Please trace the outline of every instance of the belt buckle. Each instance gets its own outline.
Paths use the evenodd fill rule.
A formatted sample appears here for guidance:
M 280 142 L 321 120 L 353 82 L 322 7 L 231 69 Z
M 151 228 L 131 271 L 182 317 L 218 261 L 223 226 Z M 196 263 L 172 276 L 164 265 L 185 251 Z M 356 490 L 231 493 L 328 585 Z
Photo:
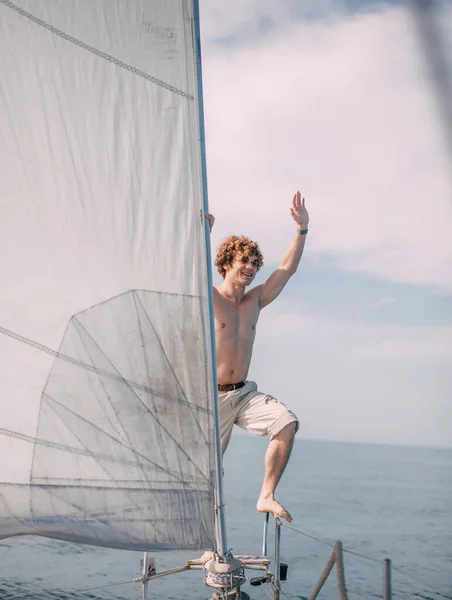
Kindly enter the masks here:
M 219 386 L 219 390 L 225 392 L 233 391 L 235 388 L 235 384 L 220 384 Z

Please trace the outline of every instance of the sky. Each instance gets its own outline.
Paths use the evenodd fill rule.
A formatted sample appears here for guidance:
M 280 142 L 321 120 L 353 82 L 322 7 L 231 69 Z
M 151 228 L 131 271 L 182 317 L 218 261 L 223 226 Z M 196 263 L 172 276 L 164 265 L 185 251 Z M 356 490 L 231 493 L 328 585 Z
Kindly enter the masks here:
M 278 397 L 297 413 L 303 438 L 364 442 L 452 447 L 452 193 L 450 148 L 423 49 L 410 8 L 401 3 L 368 1 L 364 10 L 358 2 L 309 2 L 302 0 L 212 0 L 201 2 L 204 92 L 210 211 L 217 217 L 211 240 L 214 250 L 228 234 L 244 234 L 259 242 L 266 262 L 255 281 L 260 284 L 276 268 L 296 229 L 289 212 L 292 195 L 300 189 L 311 217 L 308 238 L 300 267 L 279 298 L 261 313 L 249 378 L 257 380 L 260 390 Z M 447 66 L 452 66 L 452 9 L 441 11 L 438 34 L 446 45 Z

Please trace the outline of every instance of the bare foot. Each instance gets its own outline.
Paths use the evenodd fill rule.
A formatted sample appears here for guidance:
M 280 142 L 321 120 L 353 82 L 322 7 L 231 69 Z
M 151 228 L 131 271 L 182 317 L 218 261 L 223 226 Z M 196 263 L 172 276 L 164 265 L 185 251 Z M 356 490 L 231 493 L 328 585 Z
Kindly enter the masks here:
M 289 522 L 291 522 L 292 518 L 289 512 L 277 501 L 271 497 L 260 497 L 257 503 L 256 507 L 259 512 L 272 513 L 273 515 L 281 517 L 285 519 Z

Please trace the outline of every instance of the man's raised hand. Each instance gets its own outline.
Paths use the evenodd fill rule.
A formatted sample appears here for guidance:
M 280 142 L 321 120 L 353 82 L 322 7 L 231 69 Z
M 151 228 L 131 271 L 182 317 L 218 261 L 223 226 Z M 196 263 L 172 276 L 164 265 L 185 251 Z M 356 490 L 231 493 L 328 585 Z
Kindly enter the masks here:
M 307 211 L 305 207 L 305 198 L 301 199 L 301 195 L 299 191 L 297 191 L 293 198 L 292 203 L 290 210 L 290 214 L 297 224 L 301 229 L 307 228 L 309 221 L 309 216 Z
M 206 214 L 205 217 L 209 223 L 210 232 L 211 232 L 215 221 L 215 217 L 211 214 Z

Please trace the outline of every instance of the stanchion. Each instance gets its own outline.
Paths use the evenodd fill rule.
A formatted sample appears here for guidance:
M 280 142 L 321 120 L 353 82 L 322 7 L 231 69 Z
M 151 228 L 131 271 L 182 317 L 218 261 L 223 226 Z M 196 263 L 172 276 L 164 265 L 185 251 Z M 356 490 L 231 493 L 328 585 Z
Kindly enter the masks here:
M 391 560 L 387 558 L 384 559 L 383 582 L 383 600 L 392 600 L 392 595 L 391 572 Z

